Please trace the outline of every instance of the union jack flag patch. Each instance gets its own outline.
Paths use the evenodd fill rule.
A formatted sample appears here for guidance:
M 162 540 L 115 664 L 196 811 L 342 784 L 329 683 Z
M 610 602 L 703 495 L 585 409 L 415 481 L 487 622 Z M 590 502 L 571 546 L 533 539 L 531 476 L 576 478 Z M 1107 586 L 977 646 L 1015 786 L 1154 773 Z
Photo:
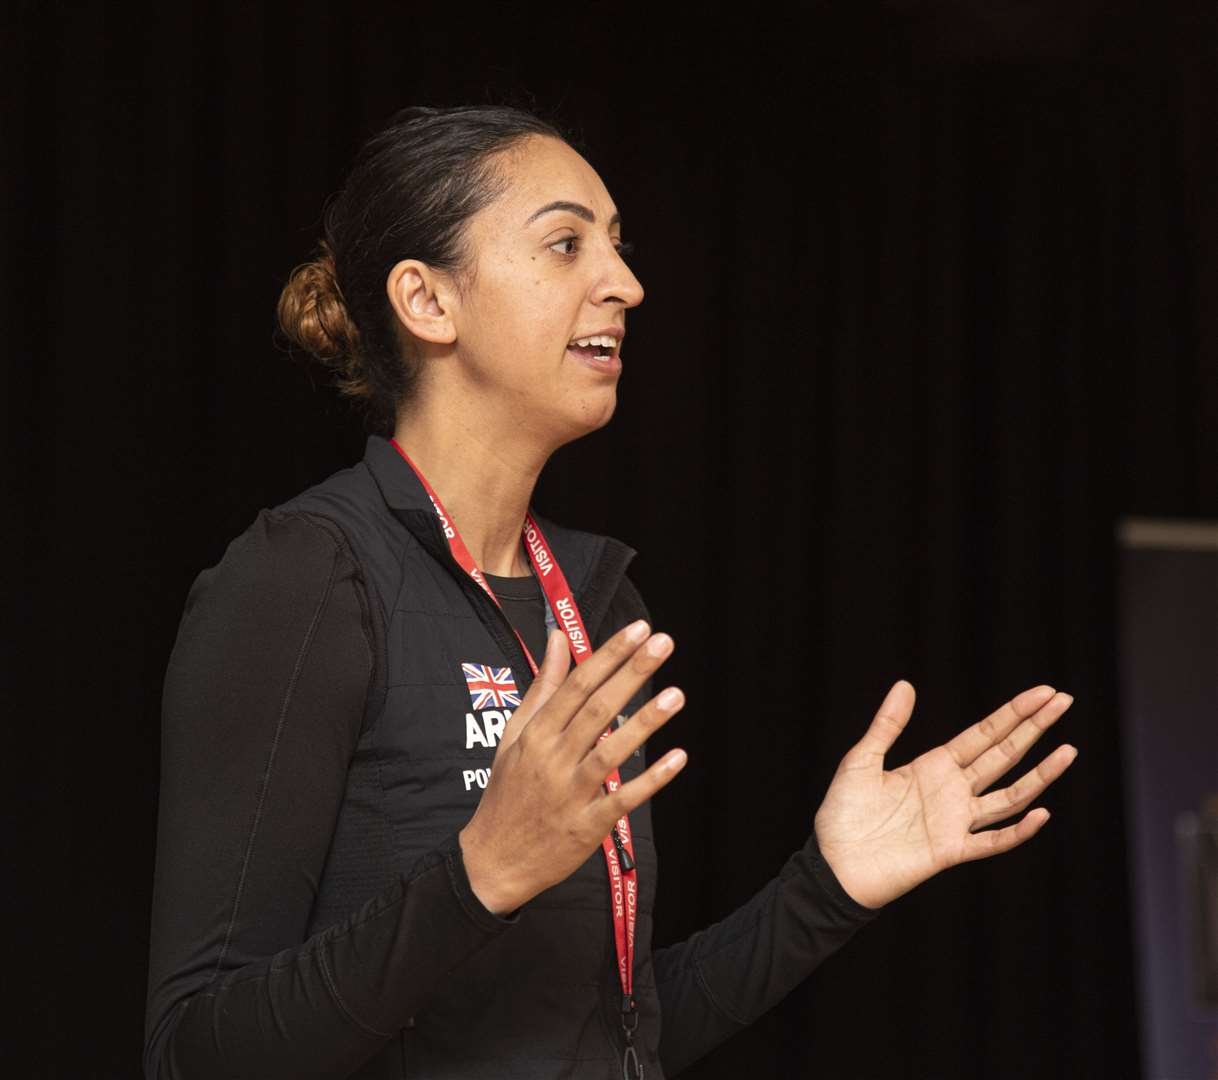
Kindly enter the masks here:
M 470 694 L 473 709 L 478 710 L 495 707 L 519 707 L 520 697 L 510 667 L 494 667 L 482 664 L 462 663 L 462 668 Z

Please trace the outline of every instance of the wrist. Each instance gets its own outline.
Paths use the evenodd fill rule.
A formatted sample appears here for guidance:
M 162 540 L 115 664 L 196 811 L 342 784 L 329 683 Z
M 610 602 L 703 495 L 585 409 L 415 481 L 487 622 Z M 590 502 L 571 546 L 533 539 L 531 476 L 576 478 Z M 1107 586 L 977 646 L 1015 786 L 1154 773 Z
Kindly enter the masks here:
M 860 907 L 872 911 L 877 911 L 888 903 L 893 897 L 887 895 L 871 881 L 865 867 L 860 867 L 847 852 L 830 844 L 821 843 L 818 836 L 817 845 L 821 861 L 829 872 L 837 886 L 846 897 Z
M 471 821 L 458 834 L 464 868 L 471 890 L 480 903 L 495 916 L 505 917 L 513 913 L 525 901 L 518 892 L 510 887 L 509 877 L 479 842 Z

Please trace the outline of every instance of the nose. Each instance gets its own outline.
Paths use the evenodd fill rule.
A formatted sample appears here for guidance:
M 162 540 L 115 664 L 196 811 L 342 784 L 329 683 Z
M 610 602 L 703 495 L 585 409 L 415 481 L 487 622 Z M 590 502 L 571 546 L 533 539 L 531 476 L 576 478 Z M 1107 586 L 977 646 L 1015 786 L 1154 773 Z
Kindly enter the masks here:
M 594 300 L 599 303 L 620 302 L 627 308 L 634 307 L 641 303 L 644 297 L 644 291 L 642 285 L 612 243 L 606 242 L 607 255 L 600 279 L 596 287 Z

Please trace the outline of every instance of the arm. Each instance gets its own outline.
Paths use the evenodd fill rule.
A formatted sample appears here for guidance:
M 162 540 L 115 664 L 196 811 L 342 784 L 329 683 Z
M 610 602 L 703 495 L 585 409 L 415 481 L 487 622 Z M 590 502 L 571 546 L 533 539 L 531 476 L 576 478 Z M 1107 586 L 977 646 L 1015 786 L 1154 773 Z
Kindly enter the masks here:
M 846 893 L 818 851 L 814 834 L 801 849 L 789 858 L 779 874 L 736 912 L 686 941 L 652 952 L 653 970 L 662 1013 L 659 1052 L 666 1076 L 675 1074 L 771 1008 L 877 912 L 859 905 Z M 628 576 L 623 576 L 603 622 L 609 630 L 638 618 L 652 620 L 638 588 Z M 643 698 L 651 698 L 653 687 L 650 677 L 642 687 Z
M 437 981 L 516 920 L 492 916 L 471 892 L 456 836 L 341 924 L 304 938 L 344 791 L 348 763 L 358 739 L 377 656 L 362 575 L 339 529 L 322 517 L 264 510 L 215 567 L 202 571 L 190 592 L 165 678 L 162 723 L 162 764 L 144 1063 L 149 1080 L 226 1076 L 335 1077 L 347 1075 L 384 1045 L 423 1004 Z
M 681 943 L 653 951 L 653 970 L 661 1005 L 662 1021 L 659 1051 L 665 1074 L 674 1075 L 774 1006 L 878 911 L 859 905 L 848 895 L 821 856 L 813 833 L 802 848 L 789 857 L 779 874 L 734 913 Z M 649 611 L 633 581 L 624 576 L 605 623 L 612 628 L 636 617 L 651 620 Z M 650 698 L 653 688 L 649 679 L 642 693 Z
M 654 962 L 665 1013 L 660 1047 L 666 1070 L 676 1071 L 771 1006 L 878 909 L 950 866 L 1008 851 L 1031 838 L 1049 817 L 1044 808 L 1027 812 L 1016 824 L 993 830 L 988 827 L 1022 811 L 1068 768 L 1078 752 L 1065 744 L 1005 789 L 981 794 L 1014 766 L 1074 700 L 1046 685 L 1026 690 L 948 742 L 889 772 L 883 758 L 911 716 L 914 687 L 900 679 L 891 689 L 863 737 L 844 756 L 815 818 L 813 830 L 802 851 L 791 858 L 780 876 L 737 913 Z M 699 1004 L 694 984 L 718 1007 L 718 1016 Z M 670 1033 L 668 999 L 680 1011 L 677 1032 Z
M 675 1074 L 772 1007 L 877 912 L 859 905 L 846 893 L 818 851 L 814 834 L 801 850 L 791 855 L 779 874 L 736 912 L 685 941 L 653 952 L 653 970 L 661 1005 L 662 1021 L 659 1051 L 666 1076 Z M 636 618 L 652 619 L 635 583 L 624 575 L 604 622 L 610 629 Z M 645 698 L 652 697 L 652 680 L 648 679 L 642 691 Z
M 789 857 L 778 876 L 732 914 L 681 943 L 654 952 L 654 971 L 662 1009 L 660 1053 L 665 1075 L 674 1075 L 770 1009 L 879 912 L 858 904 L 846 893 L 820 854 L 813 832 L 802 848 Z

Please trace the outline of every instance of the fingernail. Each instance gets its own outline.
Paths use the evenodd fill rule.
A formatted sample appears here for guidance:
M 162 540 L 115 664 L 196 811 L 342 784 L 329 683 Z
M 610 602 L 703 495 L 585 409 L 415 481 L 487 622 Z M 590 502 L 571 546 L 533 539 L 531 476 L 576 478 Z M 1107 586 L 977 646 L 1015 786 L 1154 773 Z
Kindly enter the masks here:
M 653 656 L 660 656 L 666 653 L 672 642 L 671 638 L 667 634 L 661 633 L 654 636 L 648 644 L 646 651 Z
M 665 761 L 665 768 L 671 770 L 676 770 L 683 766 L 687 760 L 687 754 L 682 750 L 678 749 L 671 752 Z
M 657 700 L 658 705 L 663 709 L 668 710 L 675 708 L 680 701 L 682 696 L 678 689 L 670 687 L 663 692 Z
M 649 629 L 647 622 L 644 620 L 639 620 L 629 626 L 626 637 L 627 642 L 638 644 L 647 636 Z

